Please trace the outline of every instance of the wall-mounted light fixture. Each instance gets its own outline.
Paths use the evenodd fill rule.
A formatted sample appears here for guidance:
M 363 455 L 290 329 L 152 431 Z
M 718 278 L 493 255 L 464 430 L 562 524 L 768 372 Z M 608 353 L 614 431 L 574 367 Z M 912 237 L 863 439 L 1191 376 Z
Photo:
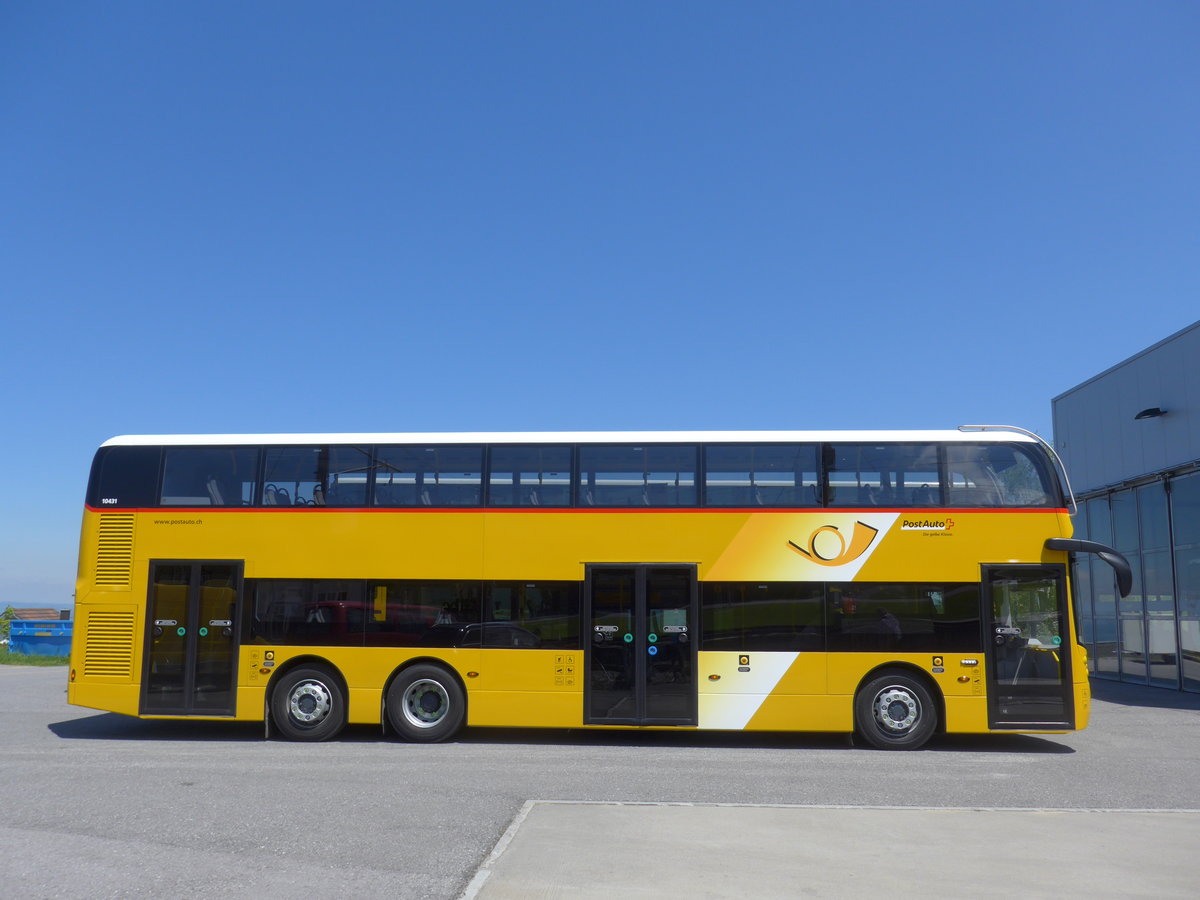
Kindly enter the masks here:
M 1136 414 L 1134 418 L 1137 420 L 1160 417 L 1166 414 L 1167 411 L 1158 407 L 1153 407 L 1144 409 Z

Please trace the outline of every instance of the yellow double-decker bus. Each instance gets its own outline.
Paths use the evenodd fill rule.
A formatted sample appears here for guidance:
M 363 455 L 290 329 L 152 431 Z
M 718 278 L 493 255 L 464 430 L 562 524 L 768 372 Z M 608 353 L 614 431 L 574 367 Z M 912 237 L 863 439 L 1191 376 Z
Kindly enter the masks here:
M 102 444 L 93 461 L 83 519 L 69 690 L 72 704 L 144 717 L 266 721 L 268 731 L 295 740 L 328 740 L 349 723 L 376 724 L 409 741 L 444 741 L 465 725 L 855 732 L 876 748 L 917 748 L 936 733 L 1065 732 L 1086 726 L 1089 699 L 1085 653 L 1078 641 L 1067 568 L 1071 552 L 1097 552 L 1112 563 L 1122 592 L 1128 592 L 1129 567 L 1115 550 L 1070 538 L 1069 491 L 1047 446 L 1025 431 L 974 426 L 948 431 L 225 435 L 119 437 Z

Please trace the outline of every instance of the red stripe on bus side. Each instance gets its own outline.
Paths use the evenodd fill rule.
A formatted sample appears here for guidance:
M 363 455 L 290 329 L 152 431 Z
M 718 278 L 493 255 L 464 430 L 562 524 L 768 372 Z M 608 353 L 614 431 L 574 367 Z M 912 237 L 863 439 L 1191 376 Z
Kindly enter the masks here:
M 892 513 L 901 514 L 931 513 L 946 514 L 1066 514 L 1066 508 L 961 508 L 915 507 L 896 508 L 880 507 L 848 508 L 833 507 L 793 508 L 752 507 L 746 508 L 704 507 L 466 507 L 377 507 L 369 508 L 308 506 L 294 507 L 221 507 L 217 506 L 138 508 L 104 507 L 97 508 L 85 504 L 85 510 L 95 513 L 131 513 L 164 515 L 207 513 L 358 513 L 375 514 L 398 513 L 485 513 L 560 514 L 639 513 L 764 514 L 833 513 L 840 514 Z

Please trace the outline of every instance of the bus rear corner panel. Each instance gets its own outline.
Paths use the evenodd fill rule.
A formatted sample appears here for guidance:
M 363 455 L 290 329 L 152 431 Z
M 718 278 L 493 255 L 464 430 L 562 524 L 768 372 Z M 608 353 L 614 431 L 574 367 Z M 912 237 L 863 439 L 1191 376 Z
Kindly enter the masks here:
M 125 595 L 122 602 L 111 600 L 103 594 L 90 594 L 77 602 L 68 677 L 68 702 L 74 705 L 131 715 L 139 714 L 140 686 L 136 661 L 136 640 L 137 608 Z

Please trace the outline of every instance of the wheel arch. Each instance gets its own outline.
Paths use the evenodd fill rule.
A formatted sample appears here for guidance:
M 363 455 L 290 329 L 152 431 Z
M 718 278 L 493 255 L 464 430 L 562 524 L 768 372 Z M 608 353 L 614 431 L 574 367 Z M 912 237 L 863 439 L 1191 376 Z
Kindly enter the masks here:
M 946 714 L 945 699 L 940 687 L 927 671 L 912 663 L 900 661 L 890 661 L 876 666 L 865 673 L 857 684 L 853 695 L 856 700 L 866 684 L 888 672 L 897 672 L 918 679 L 929 692 L 936 708 L 937 720 L 936 734 L 944 734 L 946 729 Z
M 470 696 L 464 677 L 457 667 L 443 658 L 432 656 L 418 656 L 404 661 L 395 667 L 383 683 L 380 701 L 380 718 L 385 733 L 391 733 L 393 729 L 389 723 L 387 713 L 387 699 L 388 693 L 393 684 L 402 673 L 418 665 L 431 665 L 443 669 L 453 677 L 462 692 L 464 708 L 463 722 L 465 726 L 469 714 L 470 704 Z
M 327 670 L 337 681 L 343 693 L 344 697 L 349 698 L 348 685 L 344 675 L 338 667 L 326 658 L 316 654 L 304 654 L 287 660 L 275 669 L 268 683 L 265 696 L 266 711 L 269 718 L 274 693 L 283 677 L 289 672 L 297 668 L 308 666 L 318 667 Z

